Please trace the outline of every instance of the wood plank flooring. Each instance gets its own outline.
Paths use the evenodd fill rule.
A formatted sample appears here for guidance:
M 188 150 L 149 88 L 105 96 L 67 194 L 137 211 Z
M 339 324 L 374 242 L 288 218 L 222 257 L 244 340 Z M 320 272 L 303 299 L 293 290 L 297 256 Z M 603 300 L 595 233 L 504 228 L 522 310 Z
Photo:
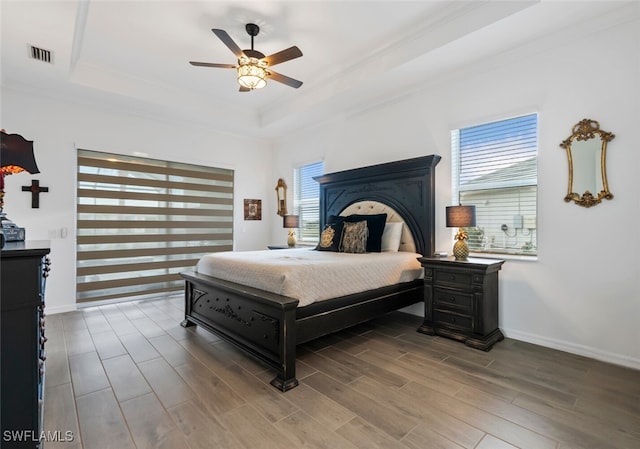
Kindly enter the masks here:
M 421 318 L 398 312 L 298 347 L 297 374 L 301 385 L 283 394 L 268 385 L 275 373 L 199 327 L 184 329 L 178 325 L 183 317 L 183 300 L 179 296 L 91 308 L 46 317 L 47 350 L 45 404 L 46 449 L 166 448 L 175 449 L 254 449 L 258 448 L 389 449 L 581 449 L 640 448 L 640 372 L 506 338 L 487 353 L 469 348 L 457 342 L 416 333 Z

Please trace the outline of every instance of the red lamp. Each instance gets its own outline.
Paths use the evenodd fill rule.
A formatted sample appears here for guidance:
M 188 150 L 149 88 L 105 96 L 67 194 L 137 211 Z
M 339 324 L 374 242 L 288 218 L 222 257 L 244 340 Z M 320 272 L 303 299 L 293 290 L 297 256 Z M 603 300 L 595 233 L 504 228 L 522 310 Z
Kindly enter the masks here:
M 4 203 L 4 180 L 5 176 L 25 171 L 31 174 L 36 174 L 40 172 L 37 166 L 33 150 L 33 141 L 29 141 L 17 134 L 8 134 L 2 128 L 0 143 L 0 221 L 2 225 L 2 230 L 3 240 L 10 241 L 15 241 L 24 240 L 24 228 L 20 228 L 8 219 L 3 211 Z

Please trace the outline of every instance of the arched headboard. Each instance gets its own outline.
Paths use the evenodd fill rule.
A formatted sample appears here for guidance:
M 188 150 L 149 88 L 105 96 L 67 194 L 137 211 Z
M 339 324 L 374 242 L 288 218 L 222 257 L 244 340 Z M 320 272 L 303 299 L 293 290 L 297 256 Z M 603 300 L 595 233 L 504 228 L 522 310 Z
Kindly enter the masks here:
M 401 235 L 400 244 L 398 250 L 415 253 L 417 250 L 414 238 L 410 230 L 404 221 L 403 217 L 389 205 L 374 201 L 368 200 L 350 204 L 347 208 L 341 211 L 340 215 L 347 216 L 352 214 L 367 215 L 381 214 L 383 213 L 387 214 L 386 223 L 395 222 L 400 222 L 404 224 Z
M 417 252 L 428 257 L 433 254 L 435 242 L 435 167 L 441 159 L 437 154 L 326 174 L 314 178 L 320 185 L 320 221 L 322 230 L 328 217 L 332 215 L 339 215 L 352 204 L 364 201 L 375 201 L 389 206 L 401 216 L 413 238 Z

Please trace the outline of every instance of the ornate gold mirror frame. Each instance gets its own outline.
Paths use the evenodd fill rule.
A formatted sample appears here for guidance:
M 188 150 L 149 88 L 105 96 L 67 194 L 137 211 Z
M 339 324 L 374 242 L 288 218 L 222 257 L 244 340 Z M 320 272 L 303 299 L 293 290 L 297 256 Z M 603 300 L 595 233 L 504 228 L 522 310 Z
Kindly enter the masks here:
M 277 214 L 284 217 L 287 213 L 286 198 L 286 193 L 287 187 L 284 180 L 280 177 L 275 188 L 277 197 Z
M 609 191 L 606 173 L 606 155 L 607 143 L 616 136 L 612 133 L 601 130 L 598 122 L 590 119 L 583 119 L 572 128 L 572 135 L 561 143 L 561 147 L 566 149 L 569 167 L 568 192 L 564 199 L 565 203 L 573 201 L 579 205 L 588 208 L 600 203 L 602 199 L 613 199 L 613 194 Z M 576 193 L 581 191 L 585 193 Z

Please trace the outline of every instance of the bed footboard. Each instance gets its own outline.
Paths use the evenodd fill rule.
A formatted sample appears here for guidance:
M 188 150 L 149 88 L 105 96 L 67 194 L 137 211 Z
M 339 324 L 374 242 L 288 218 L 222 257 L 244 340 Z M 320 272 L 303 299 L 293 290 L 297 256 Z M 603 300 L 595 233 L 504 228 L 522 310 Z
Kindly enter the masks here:
M 270 382 L 273 386 L 284 392 L 298 385 L 295 375 L 296 343 L 295 323 L 298 300 L 289 298 L 192 272 L 185 272 L 180 274 L 186 280 L 185 297 L 185 319 L 181 324 L 185 327 L 197 324 L 230 342 L 271 367 L 277 371 L 277 376 Z

